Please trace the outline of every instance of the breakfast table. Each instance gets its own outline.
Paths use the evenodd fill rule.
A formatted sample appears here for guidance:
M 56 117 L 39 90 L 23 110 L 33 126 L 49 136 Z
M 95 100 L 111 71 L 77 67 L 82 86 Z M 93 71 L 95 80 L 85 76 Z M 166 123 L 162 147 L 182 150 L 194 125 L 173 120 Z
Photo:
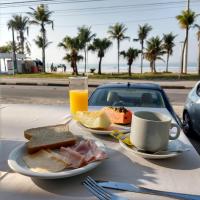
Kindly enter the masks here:
M 0 192 L 0 200 L 31 200 L 35 199 L 46 200 L 82 200 L 97 199 L 81 184 L 88 175 L 95 179 L 101 180 L 118 181 L 130 183 L 148 188 L 167 191 L 200 195 L 200 157 L 182 131 L 179 138 L 190 150 L 176 157 L 160 160 L 150 160 L 137 156 L 121 147 L 118 141 L 106 135 L 96 135 L 91 133 L 76 126 L 72 120 L 69 125 L 72 133 L 93 139 L 102 141 L 106 147 L 109 158 L 105 160 L 98 166 L 94 169 L 83 174 L 67 178 L 48 180 L 34 178 L 22 175 L 11 170 L 7 163 L 8 157 L 11 151 L 17 146 L 25 142 L 24 134 L 24 130 L 31 128 L 64 123 L 69 115 L 69 107 L 65 105 L 37 105 L 15 104 L 1 104 L 0 107 Z M 112 190 L 115 194 L 135 200 L 166 200 L 172 198 L 138 193 Z M 170 115 L 166 109 L 156 108 L 150 110 Z M 95 107 L 91 107 L 90 110 L 99 109 Z M 142 108 L 134 108 L 134 112 Z

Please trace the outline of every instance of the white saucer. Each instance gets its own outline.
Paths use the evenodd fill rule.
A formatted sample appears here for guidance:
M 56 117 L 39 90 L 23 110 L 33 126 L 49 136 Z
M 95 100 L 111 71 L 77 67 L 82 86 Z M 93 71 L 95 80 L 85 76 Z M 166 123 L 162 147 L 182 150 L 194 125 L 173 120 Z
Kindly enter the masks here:
M 124 143 L 123 142 L 119 140 L 120 145 L 125 149 L 130 152 L 138 156 L 148 159 L 164 159 L 172 157 L 175 157 L 180 155 L 184 152 L 190 150 L 178 139 L 174 140 L 169 141 L 169 144 L 167 150 L 164 151 L 160 151 L 155 153 L 147 153 L 137 149 L 137 148 L 133 146 L 129 146 Z

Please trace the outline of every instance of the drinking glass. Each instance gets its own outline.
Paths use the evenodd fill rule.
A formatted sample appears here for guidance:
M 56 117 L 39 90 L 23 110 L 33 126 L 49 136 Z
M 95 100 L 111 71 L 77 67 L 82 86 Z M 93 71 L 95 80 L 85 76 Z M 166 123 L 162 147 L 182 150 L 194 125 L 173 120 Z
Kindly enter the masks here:
M 70 108 L 70 112 L 72 115 L 76 113 L 76 111 L 88 111 L 88 78 L 86 77 L 69 77 L 69 96 Z

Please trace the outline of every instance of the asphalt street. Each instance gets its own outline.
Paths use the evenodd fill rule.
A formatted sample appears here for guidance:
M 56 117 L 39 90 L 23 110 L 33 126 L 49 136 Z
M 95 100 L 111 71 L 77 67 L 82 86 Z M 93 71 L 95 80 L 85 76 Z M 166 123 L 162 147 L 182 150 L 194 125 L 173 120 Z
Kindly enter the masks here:
M 9 85 L 1 85 L 0 88 L 1 94 L 0 103 L 23 103 L 44 104 L 66 104 L 68 101 L 68 88 L 66 87 L 43 86 L 29 86 Z M 165 91 L 167 94 L 170 100 L 173 105 L 183 105 L 186 99 L 187 95 L 190 90 L 186 89 L 166 89 Z M 89 92 L 91 93 L 95 88 L 89 88 Z
M 48 104 L 52 105 L 57 104 L 68 104 L 68 88 L 66 87 L 43 86 L 29 86 L 9 85 L 0 85 L 0 104 L 7 103 L 5 104 L 13 103 L 22 104 L 20 103 L 31 104 Z M 181 118 L 183 106 L 187 97 L 188 93 L 191 90 L 187 89 L 165 89 L 165 91 L 170 100 L 171 104 L 173 105 L 174 109 Z M 200 155 L 200 144 L 199 139 L 196 139 L 190 138 L 190 140 L 199 153 Z M 96 88 L 89 88 L 89 92 L 91 95 L 91 92 Z

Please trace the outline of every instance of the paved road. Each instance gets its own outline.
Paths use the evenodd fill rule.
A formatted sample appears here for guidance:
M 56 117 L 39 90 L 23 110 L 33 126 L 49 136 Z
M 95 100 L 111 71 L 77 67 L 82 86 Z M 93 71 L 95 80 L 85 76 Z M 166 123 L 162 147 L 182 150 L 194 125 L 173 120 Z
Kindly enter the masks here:
M 1 92 L 1 96 L 0 103 L 20 103 L 49 104 L 65 104 L 68 100 L 68 94 L 67 89 L 69 88 L 64 87 L 42 86 L 29 86 L 7 85 L 2 85 L 0 86 Z M 188 89 L 167 89 L 165 90 L 170 99 L 171 103 L 175 105 L 183 105 L 185 101 L 187 95 L 189 91 Z M 89 89 L 90 93 L 96 88 L 91 88 Z

